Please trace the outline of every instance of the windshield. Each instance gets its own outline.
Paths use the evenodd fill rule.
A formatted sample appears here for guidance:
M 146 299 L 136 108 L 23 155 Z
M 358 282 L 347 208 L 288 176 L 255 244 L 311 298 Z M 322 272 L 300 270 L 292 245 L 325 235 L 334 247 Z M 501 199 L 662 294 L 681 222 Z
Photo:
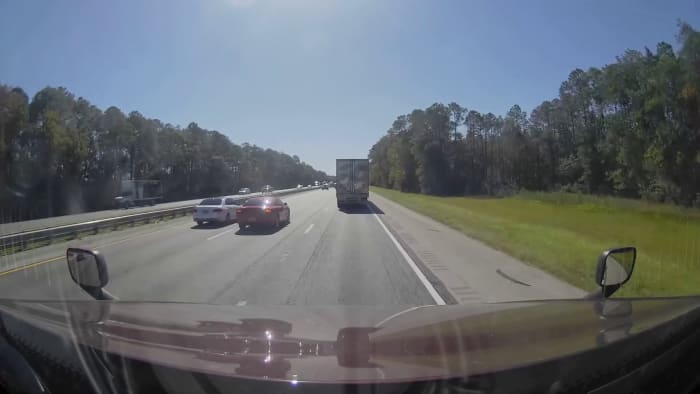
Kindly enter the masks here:
M 114 300 L 116 304 L 193 304 L 204 314 L 151 310 L 144 318 L 207 335 L 230 335 L 284 338 L 298 348 L 279 359 L 262 347 L 239 348 L 259 358 L 233 361 L 219 372 L 228 376 L 263 364 L 289 379 L 296 364 L 289 357 L 328 357 L 335 367 L 341 328 L 384 326 L 384 331 L 346 334 L 361 348 L 380 336 L 388 341 L 426 333 L 427 314 L 454 308 L 483 317 L 453 328 L 474 337 L 456 339 L 475 347 L 509 327 L 543 324 L 541 335 L 549 339 L 569 329 L 587 331 L 576 343 L 594 348 L 610 339 L 599 335 L 600 311 L 589 304 L 590 320 L 565 320 L 562 309 L 538 309 L 539 319 L 497 314 L 535 300 L 547 306 L 570 300 L 590 302 L 700 296 L 700 4 L 696 1 L 658 2 L 434 1 L 253 0 L 70 2 L 0 1 L 0 234 L 0 300 L 73 303 Z M 347 368 L 390 374 L 405 364 L 405 377 L 431 363 L 401 354 L 372 355 Z M 495 359 L 511 357 L 506 339 L 502 350 L 472 361 L 498 370 Z M 231 309 L 230 327 L 206 316 L 212 305 Z M 192 358 L 223 364 L 230 352 L 218 348 Z M 542 362 L 570 348 L 549 343 L 551 352 L 522 351 Z M 251 330 L 246 319 L 265 319 L 265 330 Z M 637 325 L 614 338 L 638 335 Z M 295 329 L 279 328 L 267 320 L 287 322 Z M 115 327 L 104 339 L 128 334 Z M 333 341 L 305 346 L 308 338 Z M 465 368 L 454 359 L 446 370 Z M 337 376 L 318 365 L 318 375 Z M 405 313 L 421 307 L 435 312 Z M 124 325 L 141 324 L 140 315 Z
M 243 205 L 244 206 L 262 206 L 270 204 L 270 200 L 262 199 L 250 199 L 246 201 L 245 201 Z
M 205 199 L 200 202 L 199 205 L 221 205 L 222 203 L 222 199 L 218 199 L 213 198 L 209 199 Z

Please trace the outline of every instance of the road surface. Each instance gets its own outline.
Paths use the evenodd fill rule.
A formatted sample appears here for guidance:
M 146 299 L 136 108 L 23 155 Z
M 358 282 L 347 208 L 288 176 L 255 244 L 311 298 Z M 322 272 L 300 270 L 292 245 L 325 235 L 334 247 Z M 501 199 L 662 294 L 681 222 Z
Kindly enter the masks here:
M 104 254 L 110 273 L 109 291 L 125 301 L 170 301 L 238 305 L 344 305 L 405 307 L 446 303 L 476 303 L 532 299 L 577 298 L 585 293 L 533 267 L 528 266 L 442 225 L 378 196 L 371 196 L 369 207 L 343 212 L 336 208 L 334 189 L 308 191 L 281 197 L 291 208 L 291 223 L 276 231 L 240 232 L 237 224 L 221 226 L 195 226 L 190 216 L 35 249 L 0 258 L 0 298 L 44 300 L 89 298 L 70 278 L 64 256 L 67 246 L 91 247 Z
M 213 227 L 198 227 L 188 218 L 153 226 L 153 232 L 142 231 L 137 237 L 129 237 L 123 231 L 122 239 L 111 240 L 101 247 L 99 240 L 71 241 L 70 246 L 85 245 L 99 248 L 106 258 L 110 275 L 109 291 L 123 300 L 175 301 L 243 305 L 283 305 L 287 304 L 320 305 L 336 304 L 351 305 L 423 305 L 436 303 L 369 209 L 359 209 L 347 214 L 337 210 L 333 189 L 304 192 L 283 198 L 291 207 L 291 223 L 275 232 L 239 232 L 237 224 Z M 64 258 L 0 276 L 0 297 L 36 299 L 87 299 L 86 295 L 71 281 Z M 30 252 L 33 257 L 39 257 L 40 250 Z

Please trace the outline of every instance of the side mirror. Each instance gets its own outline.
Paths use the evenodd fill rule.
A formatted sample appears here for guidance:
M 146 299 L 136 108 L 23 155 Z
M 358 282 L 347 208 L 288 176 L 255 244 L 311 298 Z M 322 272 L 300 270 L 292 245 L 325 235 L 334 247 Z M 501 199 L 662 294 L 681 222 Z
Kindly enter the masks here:
M 104 258 L 98 251 L 76 248 L 67 248 L 66 257 L 70 274 L 74 282 L 94 298 L 99 299 L 114 299 L 111 295 L 102 289 L 108 283 L 109 279 L 106 263 Z
M 596 282 L 601 288 L 604 297 L 609 297 L 631 278 L 636 259 L 636 247 L 623 247 L 608 250 L 603 253 L 599 258 L 596 270 Z

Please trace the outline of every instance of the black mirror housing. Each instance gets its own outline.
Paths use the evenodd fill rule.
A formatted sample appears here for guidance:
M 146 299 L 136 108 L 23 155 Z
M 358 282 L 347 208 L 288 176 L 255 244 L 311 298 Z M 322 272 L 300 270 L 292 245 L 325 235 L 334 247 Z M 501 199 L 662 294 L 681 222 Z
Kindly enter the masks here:
M 595 275 L 596 284 L 601 287 L 602 291 L 604 297 L 609 297 L 630 279 L 635 265 L 637 252 L 635 247 L 621 247 L 607 250 L 600 255 L 596 269 L 596 277 Z
M 106 263 L 104 258 L 98 251 L 78 248 L 67 248 L 66 257 L 70 274 L 73 281 L 84 289 L 100 289 L 108 284 L 109 278 Z

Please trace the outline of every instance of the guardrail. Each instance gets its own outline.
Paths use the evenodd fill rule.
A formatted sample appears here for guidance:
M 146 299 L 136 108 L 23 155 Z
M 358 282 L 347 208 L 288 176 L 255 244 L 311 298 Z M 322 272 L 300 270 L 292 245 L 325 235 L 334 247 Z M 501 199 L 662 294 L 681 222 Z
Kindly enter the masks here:
M 138 223 L 150 223 L 151 221 L 182 216 L 192 213 L 194 205 L 172 208 L 144 212 L 88 221 L 79 223 L 58 226 L 42 229 L 16 233 L 0 236 L 0 251 L 3 255 L 29 249 L 35 246 L 43 246 L 57 240 L 73 239 L 85 233 L 96 234 L 105 229 L 116 230 L 123 226 L 133 227 Z M 288 189 L 276 191 L 270 194 L 278 196 L 316 189 L 319 187 L 307 187 L 298 189 Z M 241 203 L 250 197 L 261 196 L 261 192 L 239 197 L 236 202 Z

